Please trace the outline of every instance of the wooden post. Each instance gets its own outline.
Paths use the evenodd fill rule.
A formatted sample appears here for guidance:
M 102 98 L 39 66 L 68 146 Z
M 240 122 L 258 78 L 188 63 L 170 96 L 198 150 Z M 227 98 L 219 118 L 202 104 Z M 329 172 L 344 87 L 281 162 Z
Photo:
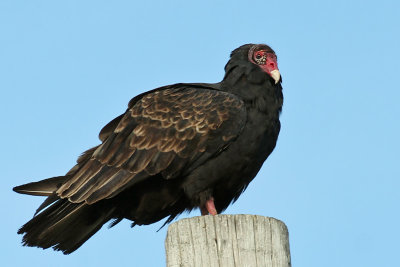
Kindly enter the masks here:
M 291 267 L 288 234 L 287 228 L 283 222 L 273 218 L 254 215 L 218 215 L 216 216 L 203 216 L 179 220 L 169 226 L 167 236 L 165 241 L 167 260 L 167 267 L 245 267 Z

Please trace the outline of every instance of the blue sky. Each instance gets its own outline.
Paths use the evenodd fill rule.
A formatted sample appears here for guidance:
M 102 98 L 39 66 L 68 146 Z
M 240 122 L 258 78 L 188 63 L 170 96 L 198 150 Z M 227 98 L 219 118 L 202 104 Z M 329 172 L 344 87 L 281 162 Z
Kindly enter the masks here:
M 16 230 L 29 219 L 43 198 L 19 195 L 11 191 L 12 186 L 64 174 L 72 166 L 80 153 L 98 143 L 97 134 L 106 123 L 124 111 L 129 100 L 137 94 L 160 86 L 178 82 L 219 82 L 224 75 L 223 68 L 232 49 L 246 43 L 267 43 L 276 50 L 283 81 L 285 101 L 281 118 L 282 128 L 277 147 L 247 190 L 225 213 L 236 214 L 256 214 L 275 217 L 285 222 L 289 229 L 293 266 L 393 266 L 398 260 L 400 229 L 399 203 L 400 99 L 398 77 L 400 72 L 399 1 L 393 1 L 169 1 L 45 1 L 30 1 L 2 0 L 0 4 L 0 72 L 1 160 L 2 170 L 0 182 L 2 213 L 0 248 L 3 266 L 111 266 L 164 266 L 164 241 L 167 227 L 156 233 L 162 223 L 131 229 L 127 220 L 111 229 L 104 228 L 73 254 L 66 256 L 54 251 L 22 247 Z M 188 216 L 200 215 L 197 210 Z

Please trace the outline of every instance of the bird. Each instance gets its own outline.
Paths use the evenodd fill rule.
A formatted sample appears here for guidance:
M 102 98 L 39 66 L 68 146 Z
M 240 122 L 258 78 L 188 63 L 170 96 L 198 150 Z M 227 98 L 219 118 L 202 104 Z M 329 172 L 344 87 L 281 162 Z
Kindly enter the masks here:
M 47 197 L 30 220 L 19 229 L 18 234 L 23 234 L 22 245 L 31 247 L 50 248 L 70 255 L 107 223 L 111 227 L 126 219 L 132 221 L 132 226 L 152 224 L 166 218 L 163 227 L 185 211 L 200 209 L 202 215 L 216 215 L 222 212 L 242 194 L 261 168 L 264 162 L 275 148 L 281 126 L 279 119 L 283 104 L 282 79 L 278 68 L 276 52 L 267 44 L 245 44 L 233 50 L 227 63 L 222 81 L 217 83 L 178 83 L 157 88 L 143 93 L 131 99 L 125 112 L 105 125 L 99 133 L 100 144 L 86 151 L 79 156 L 76 164 L 66 174 L 14 187 L 14 191 L 23 194 Z

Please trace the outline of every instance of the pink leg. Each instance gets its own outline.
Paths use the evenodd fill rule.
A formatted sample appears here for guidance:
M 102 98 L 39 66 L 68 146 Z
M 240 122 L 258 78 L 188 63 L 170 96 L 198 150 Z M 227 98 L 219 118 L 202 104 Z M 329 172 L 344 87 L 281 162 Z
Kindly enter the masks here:
M 214 199 L 212 197 L 208 200 L 207 201 L 205 205 L 207 210 L 209 214 L 214 216 L 218 214 L 215 207 L 214 203 Z

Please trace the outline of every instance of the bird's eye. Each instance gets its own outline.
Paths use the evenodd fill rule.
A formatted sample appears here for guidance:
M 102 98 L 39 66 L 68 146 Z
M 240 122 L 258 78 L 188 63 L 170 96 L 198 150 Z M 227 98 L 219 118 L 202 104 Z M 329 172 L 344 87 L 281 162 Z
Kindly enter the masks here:
M 260 65 L 265 64 L 266 56 L 267 56 L 265 51 L 261 50 L 262 51 L 258 51 L 254 53 L 254 59 L 255 63 L 259 64 Z

